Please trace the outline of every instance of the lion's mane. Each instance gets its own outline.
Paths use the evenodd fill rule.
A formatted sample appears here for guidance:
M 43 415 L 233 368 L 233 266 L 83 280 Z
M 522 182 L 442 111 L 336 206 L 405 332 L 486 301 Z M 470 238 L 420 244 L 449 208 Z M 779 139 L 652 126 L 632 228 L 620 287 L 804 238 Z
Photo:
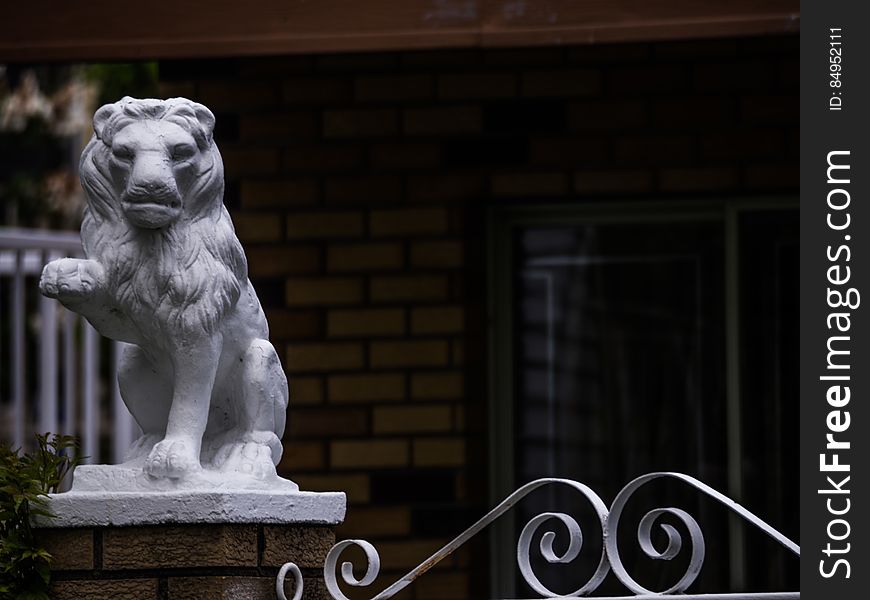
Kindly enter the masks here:
M 184 99 L 161 101 L 138 101 L 126 98 L 115 104 L 103 107 L 95 116 L 95 132 L 82 155 L 79 171 L 88 201 L 82 227 L 82 239 L 86 256 L 102 264 L 106 272 L 107 288 L 120 309 L 128 315 L 154 315 L 150 323 L 137 323 L 140 329 L 154 328 L 171 338 L 181 333 L 213 332 L 224 315 L 236 304 L 247 278 L 246 259 L 222 200 L 224 191 L 223 164 L 209 126 L 204 126 L 196 108 L 202 108 Z M 112 136 L 130 123 L 145 119 L 170 121 L 184 128 L 193 136 L 206 166 L 184 199 L 183 214 L 172 224 L 162 229 L 150 230 L 133 227 L 124 217 L 109 172 Z

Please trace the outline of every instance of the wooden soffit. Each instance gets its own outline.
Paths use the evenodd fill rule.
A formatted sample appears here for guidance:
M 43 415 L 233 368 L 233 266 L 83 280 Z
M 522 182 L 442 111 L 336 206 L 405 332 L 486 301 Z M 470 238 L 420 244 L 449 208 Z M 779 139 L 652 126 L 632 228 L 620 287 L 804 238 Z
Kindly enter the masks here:
M 578 44 L 765 34 L 797 31 L 799 24 L 799 0 L 303 0 L 176 0 L 172 2 L 126 0 L 28 0 L 5 3 L 0 15 L 0 62 L 79 61 L 342 52 L 459 47 L 491 47 Z

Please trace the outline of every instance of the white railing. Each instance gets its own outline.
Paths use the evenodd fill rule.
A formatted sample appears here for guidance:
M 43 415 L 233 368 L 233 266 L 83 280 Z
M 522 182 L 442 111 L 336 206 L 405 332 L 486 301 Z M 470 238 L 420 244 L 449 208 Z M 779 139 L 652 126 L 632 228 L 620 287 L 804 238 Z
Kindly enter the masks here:
M 22 448 L 31 448 L 35 433 L 61 433 L 79 437 L 85 463 L 120 462 L 137 434 L 138 429 L 120 397 L 117 381 L 117 366 L 122 344 L 105 340 L 80 316 L 67 310 L 57 301 L 43 297 L 38 290 L 38 281 L 44 265 L 55 258 L 84 256 L 78 233 L 10 228 L 0 228 L 0 378 L 0 404 L 4 413 L 0 438 Z
M 643 587 L 632 576 L 620 553 L 619 526 L 625 507 L 639 488 L 654 480 L 676 481 L 721 504 L 748 524 L 754 526 L 787 551 L 800 558 L 800 547 L 750 511 L 704 483 L 688 475 L 672 472 L 658 472 L 637 477 L 623 488 L 608 507 L 597 493 L 584 484 L 573 480 L 550 478 L 536 480 L 520 487 L 474 524 L 400 579 L 374 596 L 372 600 L 387 600 L 407 587 L 507 512 L 531 492 L 546 486 L 560 486 L 572 489 L 589 502 L 597 518 L 595 533 L 600 533 L 603 545 L 596 570 L 582 586 L 576 590 L 559 592 L 548 589 L 534 571 L 531 559 L 536 531 L 544 529 L 538 548 L 541 557 L 549 564 L 572 563 L 580 554 L 585 539 L 580 525 L 572 515 L 559 512 L 545 512 L 531 519 L 519 535 L 516 554 L 519 571 L 526 583 L 542 598 L 584 597 L 593 595 L 611 573 L 632 595 L 613 597 L 592 596 L 600 600 L 651 600 L 657 598 L 679 598 L 683 600 L 798 600 L 800 592 L 785 592 L 685 594 L 701 572 L 705 556 L 705 538 L 697 521 L 686 511 L 675 507 L 656 508 L 647 512 L 638 524 L 637 541 L 644 554 L 652 560 L 670 561 L 684 553 L 688 558 L 688 564 L 678 581 L 665 590 L 655 591 Z M 340 562 L 341 579 L 346 586 L 367 587 L 374 583 L 380 570 L 380 560 L 377 550 L 366 540 L 352 539 L 338 542 L 326 556 L 323 573 L 328 594 L 335 600 L 348 600 L 338 582 L 339 559 L 346 549 L 354 546 L 364 551 L 366 563 L 363 578 L 356 579 L 353 562 Z M 293 563 L 285 563 L 276 578 L 276 594 L 280 600 L 287 600 L 284 587 L 287 573 L 294 575 L 293 600 L 301 600 L 304 583 L 300 569 Z M 653 530 L 656 525 L 667 535 L 667 545 L 662 551 L 653 542 Z M 687 545 L 678 528 L 659 519 L 666 515 L 680 522 L 689 535 Z M 557 532 L 567 535 L 567 547 L 561 553 L 553 550 Z M 554 530 L 551 526 L 555 521 L 561 525 Z

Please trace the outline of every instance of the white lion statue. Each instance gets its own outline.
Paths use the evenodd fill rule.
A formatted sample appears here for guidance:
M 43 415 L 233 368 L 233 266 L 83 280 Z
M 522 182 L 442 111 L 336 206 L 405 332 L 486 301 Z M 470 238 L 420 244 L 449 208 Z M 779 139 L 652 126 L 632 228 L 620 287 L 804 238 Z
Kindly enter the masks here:
M 44 267 L 39 290 L 83 316 L 103 335 L 126 343 L 118 374 L 122 398 L 144 433 L 131 449 L 126 464 L 140 467 L 150 480 L 184 480 L 210 473 L 219 479 L 247 478 L 263 480 L 276 477 L 275 467 L 281 456 L 288 398 L 288 384 L 274 347 L 269 343 L 267 322 L 247 273 L 247 261 L 223 202 L 224 176 L 222 159 L 213 138 L 214 116 L 207 107 L 183 98 L 139 100 L 128 97 L 100 108 L 94 115 L 94 134 L 81 156 L 80 171 L 88 202 L 80 232 L 86 259 L 61 258 Z

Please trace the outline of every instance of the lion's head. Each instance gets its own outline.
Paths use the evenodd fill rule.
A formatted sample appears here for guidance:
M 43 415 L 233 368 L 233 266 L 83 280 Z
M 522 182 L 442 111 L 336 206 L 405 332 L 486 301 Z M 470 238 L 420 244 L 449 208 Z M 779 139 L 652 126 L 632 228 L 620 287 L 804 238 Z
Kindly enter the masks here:
M 223 202 L 223 164 L 212 134 L 216 119 L 207 107 L 183 98 L 139 100 L 127 97 L 99 109 L 94 116 L 94 135 L 82 154 L 80 173 L 88 201 L 82 225 L 82 242 L 87 256 L 103 264 L 118 306 L 128 313 L 154 314 L 159 328 L 183 331 L 212 330 L 237 300 L 248 273 L 245 257 Z
M 183 98 L 164 100 L 147 99 L 141 100 L 126 97 L 118 102 L 103 106 L 94 115 L 94 136 L 82 156 L 81 170 L 83 182 L 94 210 L 104 216 L 111 212 L 120 213 L 132 226 L 147 229 L 162 228 L 172 224 L 184 214 L 196 215 L 207 207 L 197 204 L 197 200 L 220 198 L 219 190 L 206 190 L 202 188 L 223 185 L 222 162 L 212 135 L 215 119 L 210 110 L 202 105 Z M 109 184 L 111 193 L 101 188 Z

